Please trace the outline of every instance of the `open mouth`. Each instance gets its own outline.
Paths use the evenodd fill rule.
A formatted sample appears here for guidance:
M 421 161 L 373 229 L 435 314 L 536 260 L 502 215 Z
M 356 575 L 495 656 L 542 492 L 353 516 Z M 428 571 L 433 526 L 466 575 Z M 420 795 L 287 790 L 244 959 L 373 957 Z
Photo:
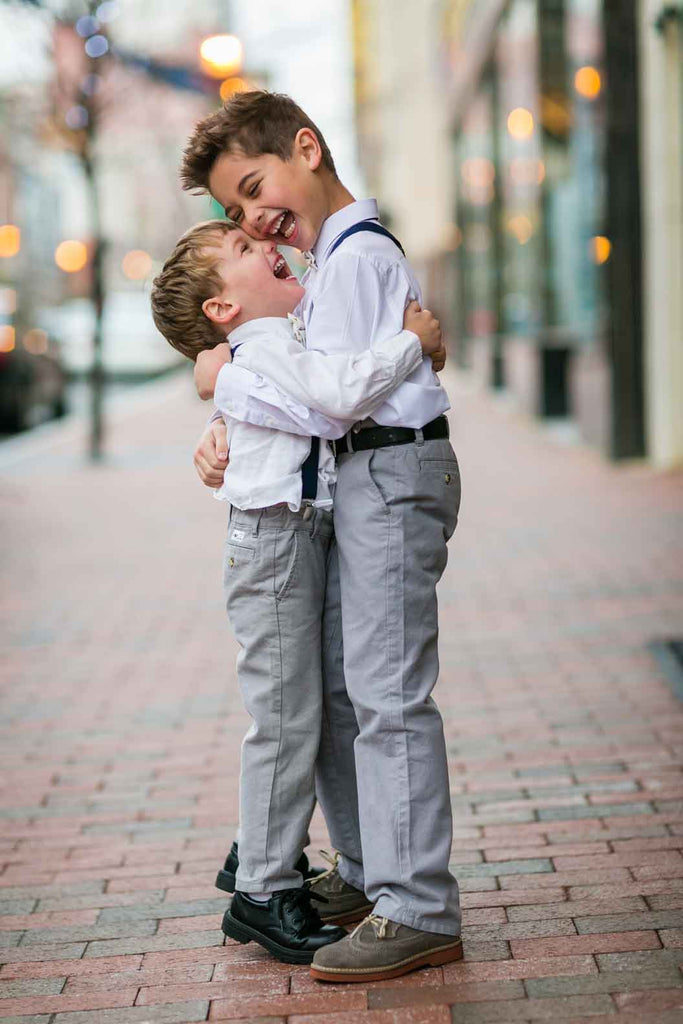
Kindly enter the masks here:
M 283 256 L 279 253 L 273 266 L 273 273 L 275 277 L 281 280 L 296 280 Z
M 268 230 L 269 235 L 280 235 L 286 240 L 290 238 L 295 230 L 296 224 L 295 216 L 288 210 L 284 210 L 273 222 Z

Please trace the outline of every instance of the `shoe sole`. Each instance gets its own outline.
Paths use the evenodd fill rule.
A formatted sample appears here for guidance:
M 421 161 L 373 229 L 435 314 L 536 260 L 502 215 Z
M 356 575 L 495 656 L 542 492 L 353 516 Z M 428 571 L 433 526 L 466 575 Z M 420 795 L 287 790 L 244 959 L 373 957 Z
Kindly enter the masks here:
M 334 916 L 327 916 L 319 911 L 320 917 L 324 924 L 345 925 L 359 922 L 365 918 L 373 909 L 373 904 L 367 903 L 361 907 L 345 913 Z
M 343 983 L 357 983 L 386 980 L 398 977 L 425 966 L 437 966 L 461 960 L 463 956 L 462 940 L 459 940 L 451 945 L 434 950 L 428 953 L 416 955 L 390 967 L 383 969 L 326 968 L 312 964 L 310 973 L 313 978 L 320 981 Z
M 275 958 L 281 962 L 293 964 L 311 964 L 315 952 L 303 951 L 295 951 L 283 946 L 254 929 L 233 917 L 228 909 L 223 916 L 222 930 L 225 935 L 236 940 L 242 944 L 246 944 L 253 941 L 259 944 L 271 953 Z

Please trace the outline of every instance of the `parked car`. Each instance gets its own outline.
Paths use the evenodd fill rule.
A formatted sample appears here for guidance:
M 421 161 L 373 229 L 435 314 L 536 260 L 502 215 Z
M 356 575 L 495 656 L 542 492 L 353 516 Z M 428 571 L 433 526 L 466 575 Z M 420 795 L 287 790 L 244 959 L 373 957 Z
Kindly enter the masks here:
M 52 339 L 48 340 L 44 331 L 29 331 L 21 346 L 17 346 L 10 351 L 0 351 L 0 431 L 18 433 L 50 418 L 63 416 L 67 410 L 66 389 L 67 377 L 59 359 L 58 347 Z

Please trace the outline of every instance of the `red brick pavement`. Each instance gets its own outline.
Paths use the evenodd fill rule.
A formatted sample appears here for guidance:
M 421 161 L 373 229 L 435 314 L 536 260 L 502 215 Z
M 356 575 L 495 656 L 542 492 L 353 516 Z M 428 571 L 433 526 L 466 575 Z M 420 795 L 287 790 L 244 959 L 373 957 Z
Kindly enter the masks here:
M 235 647 L 224 622 L 220 589 L 220 554 L 225 512 L 196 482 L 189 455 L 205 414 L 185 378 L 156 386 L 111 425 L 110 461 L 95 470 L 82 462 L 80 428 L 71 425 L 27 440 L 3 474 L 2 519 L 4 731 L 1 742 L 3 828 L 0 837 L 0 1011 L 2 1020 L 62 1024 L 221 1020 L 300 1024 L 440 1024 L 547 1020 L 662 1024 L 683 1019 L 683 713 L 646 646 L 653 638 L 683 634 L 682 475 L 658 473 L 641 465 L 612 468 L 584 449 L 561 446 L 489 399 L 455 386 L 454 434 L 463 472 L 463 513 L 441 592 L 443 670 L 438 695 L 446 722 L 456 823 L 453 862 L 463 888 L 465 961 L 366 987 L 325 986 L 312 981 L 306 970 L 276 963 L 257 947 L 225 943 L 219 925 L 226 898 L 212 887 L 215 872 L 236 827 L 239 741 L 245 726 L 234 676 Z M 326 844 L 323 823 L 315 819 L 313 848 Z

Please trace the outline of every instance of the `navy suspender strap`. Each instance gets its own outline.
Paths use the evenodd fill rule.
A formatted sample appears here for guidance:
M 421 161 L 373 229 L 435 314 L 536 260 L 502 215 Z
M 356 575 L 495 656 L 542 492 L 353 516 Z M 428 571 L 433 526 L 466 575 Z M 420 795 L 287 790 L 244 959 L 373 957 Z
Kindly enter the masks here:
M 317 497 L 320 442 L 319 437 L 312 437 L 311 442 L 311 450 L 301 468 L 302 480 L 302 500 L 313 500 Z M 358 232 L 367 231 L 382 235 L 390 239 L 399 249 L 405 257 L 405 253 L 400 243 L 389 231 L 376 221 L 370 220 L 364 220 L 351 226 L 336 239 L 328 253 L 328 258 L 332 255 L 344 239 Z
M 302 465 L 301 469 L 302 479 L 302 500 L 313 500 L 317 497 L 318 481 L 318 473 L 320 442 L 320 438 L 312 436 L 310 453 Z
M 405 257 L 405 252 L 400 242 L 384 227 L 376 221 L 370 220 L 365 220 L 356 223 L 344 231 L 335 241 L 327 254 L 328 258 L 333 254 L 342 242 L 348 237 L 359 232 L 368 231 L 388 237 L 399 249 Z

